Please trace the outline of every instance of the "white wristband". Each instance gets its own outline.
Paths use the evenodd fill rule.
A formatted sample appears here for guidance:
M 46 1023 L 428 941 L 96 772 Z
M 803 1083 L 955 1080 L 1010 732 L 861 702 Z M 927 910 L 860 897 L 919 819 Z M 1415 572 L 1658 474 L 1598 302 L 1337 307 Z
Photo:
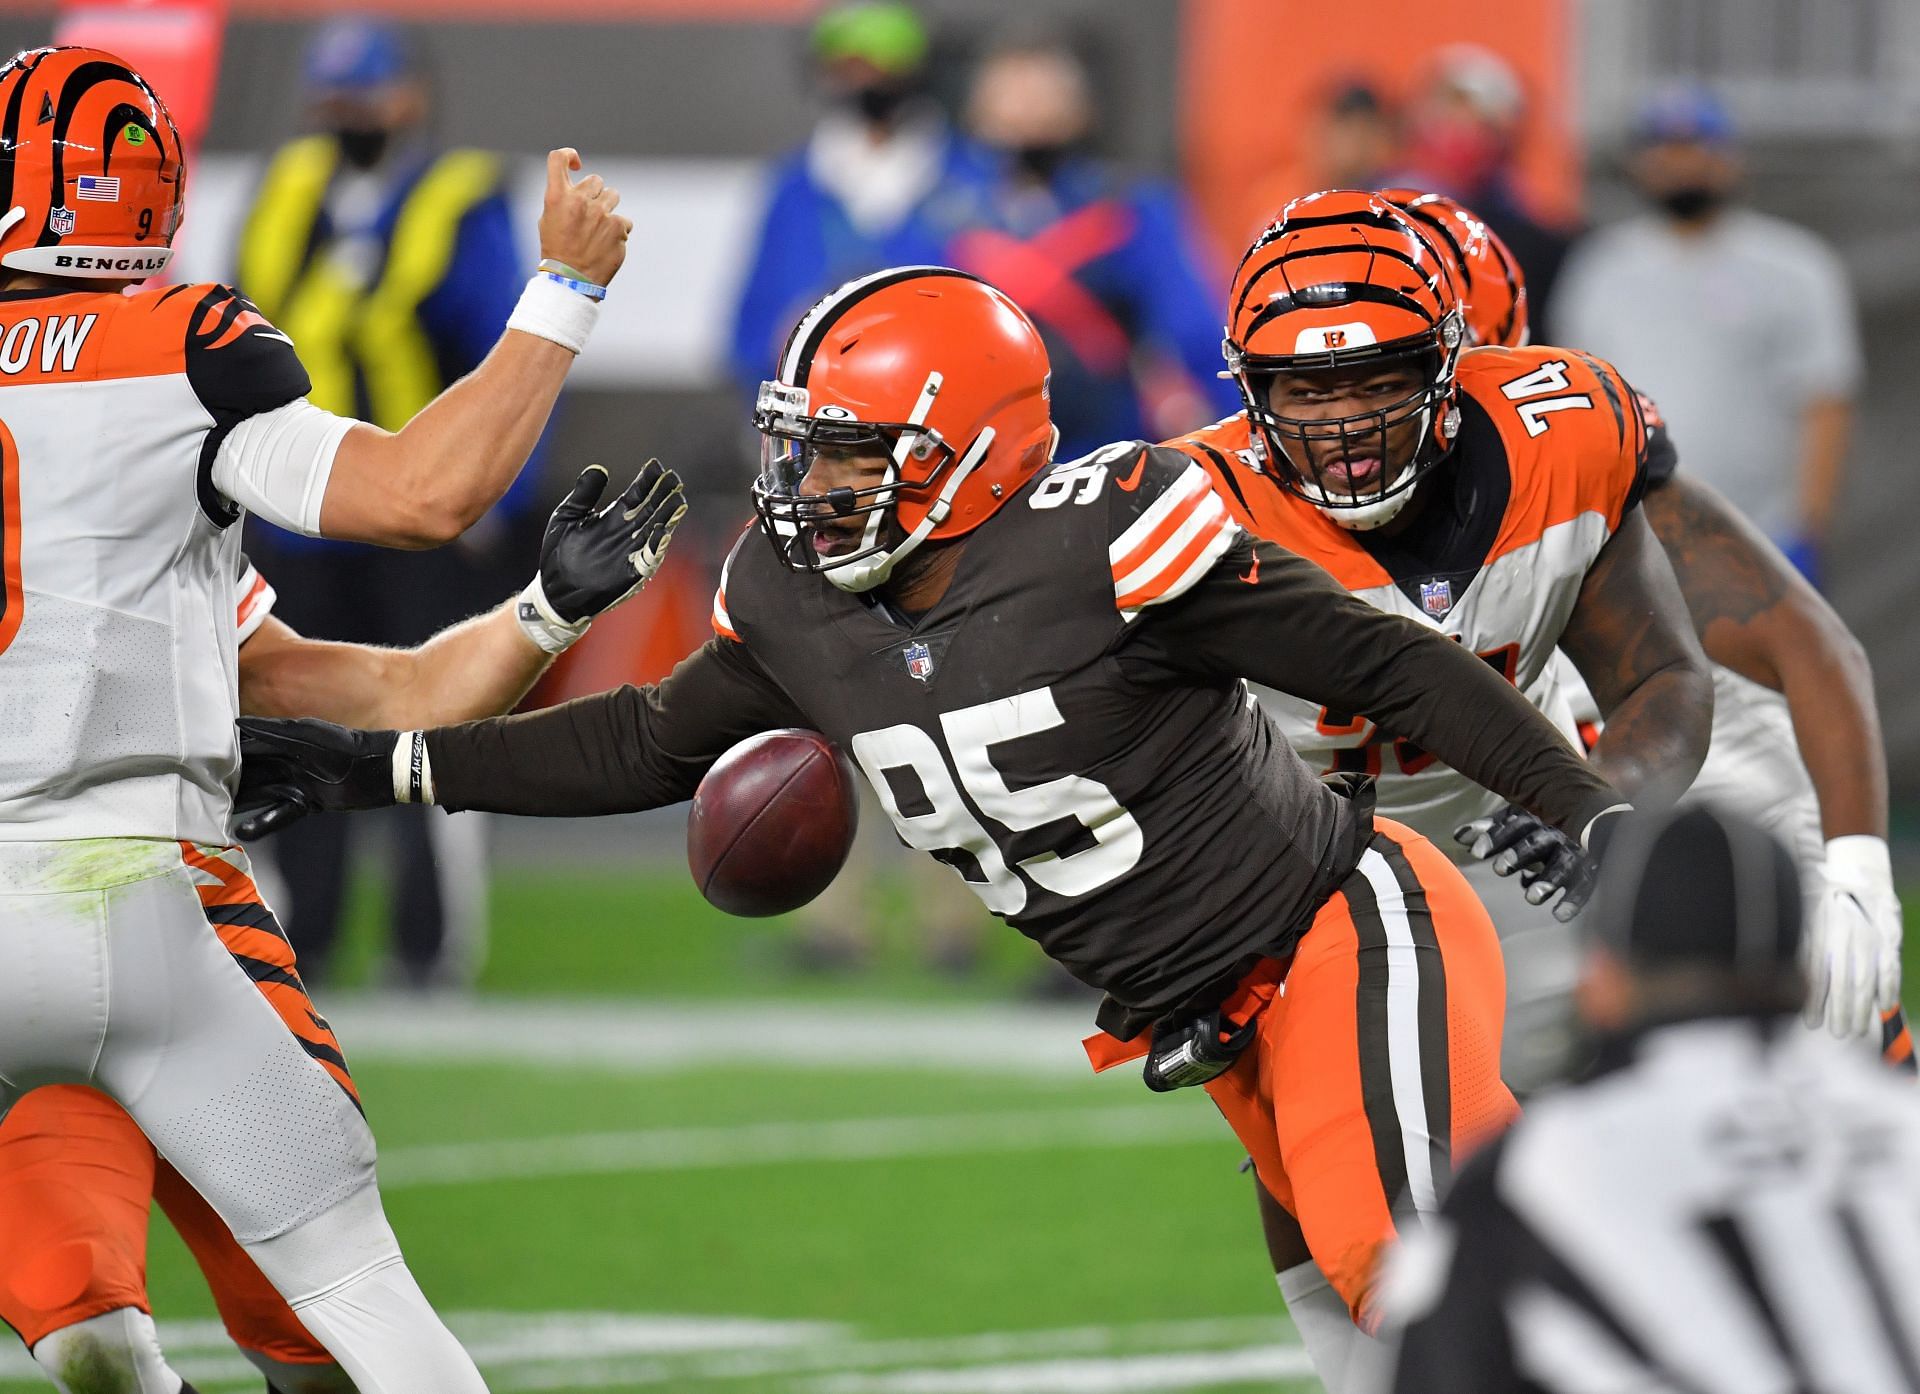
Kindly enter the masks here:
M 587 633 L 593 617 L 588 616 L 570 624 L 559 617 L 546 598 L 540 577 L 537 573 L 515 601 L 515 616 L 522 630 L 532 642 L 548 654 L 560 654 Z
M 1840 835 L 1825 842 L 1825 864 L 1831 874 L 1836 874 L 1849 885 L 1893 886 L 1889 847 L 1886 841 L 1875 835 Z
M 391 766 L 395 803 L 400 804 L 416 803 L 429 804 L 434 803 L 434 785 L 424 731 L 399 732 L 391 757 Z
M 600 312 L 600 302 L 566 287 L 545 274 L 536 274 L 528 283 L 506 325 L 507 329 L 525 332 L 561 345 L 577 355 L 582 351 Z

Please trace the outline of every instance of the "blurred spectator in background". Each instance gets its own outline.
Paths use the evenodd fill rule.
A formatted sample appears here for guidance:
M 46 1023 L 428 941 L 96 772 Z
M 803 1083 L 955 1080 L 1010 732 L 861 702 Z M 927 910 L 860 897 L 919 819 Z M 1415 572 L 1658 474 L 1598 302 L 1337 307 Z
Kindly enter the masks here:
M 515 243 L 500 161 L 489 152 L 435 149 L 428 136 L 431 93 L 417 53 L 402 32 L 380 22 L 349 18 L 325 25 L 309 43 L 304 62 L 306 117 L 314 133 L 292 141 L 272 157 L 245 225 L 238 251 L 238 285 L 295 344 L 313 382 L 313 403 L 396 431 L 445 387 L 475 367 L 501 334 L 531 267 Z M 456 544 L 428 553 L 395 553 L 299 538 L 253 520 L 247 543 L 280 588 L 280 611 L 297 629 L 317 637 L 409 647 L 513 592 L 528 545 L 518 525 L 537 526 L 537 457 L 496 510 Z M 390 910 L 397 981 L 414 988 L 464 980 L 476 969 L 484 931 L 484 822 L 400 809 L 387 838 L 394 860 Z M 288 891 L 286 923 L 308 980 L 324 979 L 340 928 L 352 820 L 319 818 L 281 838 L 273 850 Z
M 1403 168 L 1383 183 L 1447 194 L 1473 209 L 1504 240 L 1520 263 L 1529 292 L 1536 339 L 1555 343 L 1552 304 L 1556 281 L 1570 241 L 1568 234 L 1537 217 L 1518 190 L 1510 165 L 1522 137 L 1527 113 L 1526 93 L 1514 69 L 1494 52 L 1474 44 L 1456 44 L 1438 51 L 1428 78 L 1407 108 Z
M 1812 232 L 1736 204 L 1741 172 L 1730 114 L 1710 92 L 1682 88 L 1653 98 L 1638 118 L 1628 173 L 1654 212 L 1592 233 L 1576 248 L 1567 265 L 1557 326 L 1563 339 L 1609 358 L 1661 406 L 1691 473 L 1724 493 L 1771 536 L 1810 579 L 1818 580 L 1820 553 L 1829 536 L 1863 363 L 1859 331 L 1847 276 L 1836 254 Z
M 991 153 L 991 181 L 980 189 L 976 223 L 954 239 L 945 262 L 977 274 L 1009 295 L 1036 321 L 1050 354 L 1054 419 L 1061 435 L 1056 457 L 1069 460 L 1116 440 L 1160 439 L 1228 415 L 1239 407 L 1233 386 L 1219 380 L 1221 327 L 1218 305 L 1225 279 L 1206 257 L 1185 201 L 1170 185 L 1127 178 L 1089 153 L 1100 111 L 1082 55 L 1064 37 L 1036 32 L 1003 40 L 984 57 L 971 84 L 966 113 L 969 133 Z
M 769 376 L 780 347 L 800 316 L 819 296 L 850 279 L 888 266 L 942 263 L 948 243 L 973 204 L 968 192 L 985 174 L 980 153 L 954 131 L 925 87 L 929 33 L 915 10 L 906 4 L 868 1 L 833 8 L 816 23 L 809 41 L 816 84 L 827 105 L 806 144 L 774 167 L 764 218 L 736 311 L 731 353 L 735 375 L 751 394 Z
M 1749 820 L 1698 805 L 1660 816 L 1634 815 L 1611 838 L 1596 900 L 1579 921 L 1591 945 L 1577 1000 L 1600 1051 L 1587 1079 L 1533 1101 L 1517 1124 L 1462 1168 L 1437 1217 L 1408 1236 L 1382 1289 L 1390 1331 L 1402 1328 L 1395 1394 L 1558 1394 L 1602 1390 L 1913 1390 L 1920 1297 L 1909 1275 L 1920 1234 L 1920 1125 L 1911 1085 L 1863 1051 L 1802 1027 L 1801 896 L 1791 854 Z
M 1383 186 L 1399 146 L 1395 118 L 1379 91 L 1364 79 L 1354 77 L 1336 89 L 1325 105 L 1314 144 L 1319 162 L 1316 188 L 1372 190 Z

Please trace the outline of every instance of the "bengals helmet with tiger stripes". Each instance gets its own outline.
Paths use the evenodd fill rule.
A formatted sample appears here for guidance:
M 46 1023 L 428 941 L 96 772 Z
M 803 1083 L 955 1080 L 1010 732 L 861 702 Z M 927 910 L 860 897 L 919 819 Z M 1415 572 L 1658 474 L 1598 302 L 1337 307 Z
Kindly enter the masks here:
M 966 272 L 935 266 L 896 267 L 847 283 L 817 302 L 797 324 L 783 349 L 776 378 L 762 384 L 753 420 L 763 439 L 762 467 L 752 493 L 763 530 L 783 562 L 793 569 L 822 572 L 840 589 L 861 592 L 882 584 L 901 560 L 927 540 L 959 537 L 980 525 L 1050 460 L 1058 435 L 1051 421 L 1048 354 L 1036 328 L 1007 295 Z M 884 453 L 890 462 L 874 485 L 809 493 L 802 487 L 817 452 L 837 450 Z M 861 520 L 857 538 L 848 538 L 852 519 Z
M 1255 449 L 1278 484 L 1312 503 L 1342 527 L 1358 531 L 1380 527 L 1401 512 L 1419 478 L 1445 458 L 1458 430 L 1459 413 L 1454 401 L 1455 369 L 1467 336 L 1454 276 L 1416 226 L 1400 211 L 1374 194 L 1352 191 L 1327 191 L 1295 199 L 1254 241 L 1233 275 L 1223 353 L 1231 376 L 1240 388 Z M 1367 369 L 1417 372 L 1419 386 L 1404 396 L 1352 415 L 1286 416 L 1273 407 L 1272 392 L 1277 376 Z M 1344 488 L 1327 480 L 1328 456 L 1347 465 Z M 1411 427 L 1413 444 L 1394 460 L 1389 443 L 1404 436 Z M 1356 483 L 1354 467 L 1365 462 L 1367 479 Z
M 185 175 L 181 139 L 163 101 L 128 63 L 103 50 L 82 47 L 53 47 L 22 51 L 0 68 L 0 238 L 0 266 L 57 277 L 140 281 L 165 269 L 182 215 Z
M 1529 340 L 1529 322 L 1526 285 L 1516 257 L 1492 228 L 1468 209 L 1447 195 L 1405 188 L 1383 190 L 1381 196 L 1417 223 L 1456 272 L 1470 346 L 1524 347 Z

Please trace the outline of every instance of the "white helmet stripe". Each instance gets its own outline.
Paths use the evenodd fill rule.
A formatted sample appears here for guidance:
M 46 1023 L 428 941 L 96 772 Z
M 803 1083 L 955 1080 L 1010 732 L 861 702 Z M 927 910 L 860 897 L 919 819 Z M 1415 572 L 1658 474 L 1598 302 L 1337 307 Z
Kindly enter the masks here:
M 850 281 L 821 299 L 805 315 L 791 334 L 783 351 L 779 375 L 782 382 L 796 386 L 804 386 L 804 372 L 820 339 L 842 311 L 885 285 L 923 275 L 946 275 L 977 279 L 962 271 L 934 264 L 888 268 Z

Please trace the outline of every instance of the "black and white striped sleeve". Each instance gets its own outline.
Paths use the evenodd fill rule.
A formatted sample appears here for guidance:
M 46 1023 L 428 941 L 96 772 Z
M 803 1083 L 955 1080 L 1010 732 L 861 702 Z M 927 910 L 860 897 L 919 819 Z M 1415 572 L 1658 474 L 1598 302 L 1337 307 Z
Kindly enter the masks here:
M 1539 1387 L 1523 1381 L 1516 1368 L 1504 1313 L 1516 1260 L 1516 1221 L 1498 1202 L 1496 1192 L 1497 1143 L 1461 1171 L 1439 1214 L 1405 1235 L 1383 1287 L 1381 1299 L 1388 1337 L 1398 1341 L 1391 1390 L 1396 1394 L 1530 1394 Z

